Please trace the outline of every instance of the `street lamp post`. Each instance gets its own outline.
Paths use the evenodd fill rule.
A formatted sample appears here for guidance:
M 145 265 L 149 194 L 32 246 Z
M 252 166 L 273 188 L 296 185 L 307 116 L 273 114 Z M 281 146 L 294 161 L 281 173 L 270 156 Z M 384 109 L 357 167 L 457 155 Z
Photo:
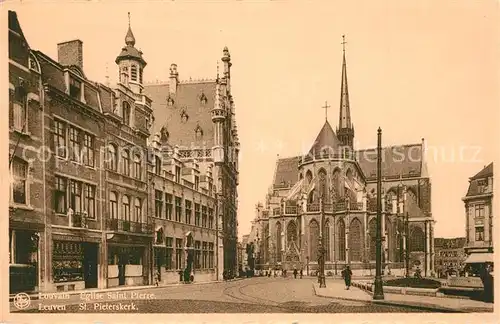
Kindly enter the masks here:
M 408 278 L 409 278 L 409 265 L 410 261 L 409 254 L 409 215 L 407 211 L 406 213 L 403 217 L 405 218 L 404 226 L 405 224 L 405 257 L 406 273 L 405 277 Z
M 382 131 L 379 126 L 378 130 L 377 163 L 377 200 L 376 237 L 376 273 L 374 283 L 374 289 L 373 300 L 384 300 L 383 288 L 383 284 L 381 275 L 382 269 L 381 270 L 382 264 L 382 243 L 381 232 L 382 202 L 381 198 L 382 190 L 382 177 L 381 173 L 382 167 L 382 158 L 381 156 L 382 152 L 381 143 Z

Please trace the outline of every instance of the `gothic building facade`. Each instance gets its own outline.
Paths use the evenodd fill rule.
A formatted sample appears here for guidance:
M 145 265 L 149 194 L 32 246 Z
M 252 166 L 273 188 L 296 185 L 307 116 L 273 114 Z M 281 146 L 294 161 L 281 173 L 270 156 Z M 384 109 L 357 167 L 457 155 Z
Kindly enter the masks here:
M 357 150 L 354 146 L 354 126 L 351 118 L 345 54 L 344 50 L 342 69 L 339 123 L 335 133 L 327 119 L 308 154 L 277 159 L 272 186 L 267 194 L 265 204 L 259 203 L 256 208 L 256 217 L 253 222 L 251 235 L 257 244 L 256 268 L 301 268 L 308 272 L 318 269 L 320 234 L 324 233 L 326 272 L 339 273 L 344 265 L 350 265 L 354 273 L 370 272 L 375 263 L 376 195 L 382 194 L 382 228 L 384 269 L 393 273 L 403 272 L 407 252 L 412 272 L 418 268 L 426 275 L 430 275 L 434 265 L 433 238 L 434 222 L 431 211 L 431 181 L 426 167 L 424 139 L 420 143 L 388 147 L 382 149 L 382 192 L 377 194 L 377 153 L 376 149 Z M 322 225 L 321 211 L 325 212 L 325 221 Z
M 234 100 L 231 91 L 231 59 L 229 51 L 226 46 L 223 51 L 222 61 L 223 67 L 223 75 L 214 80 L 180 81 L 176 63 L 170 66 L 170 76 L 168 82 L 146 85 L 144 90 L 153 101 L 154 122 L 152 128 L 152 134 L 159 137 L 161 146 L 166 155 L 173 151 L 171 148 L 176 148 L 180 160 L 184 163 L 191 163 L 196 160 L 201 173 L 206 173 L 209 166 L 213 166 L 211 171 L 218 200 L 216 208 L 216 223 L 218 242 L 217 247 L 220 263 L 218 267 L 219 271 L 230 271 L 234 274 L 237 270 L 237 213 L 238 159 L 240 147 L 237 131 Z

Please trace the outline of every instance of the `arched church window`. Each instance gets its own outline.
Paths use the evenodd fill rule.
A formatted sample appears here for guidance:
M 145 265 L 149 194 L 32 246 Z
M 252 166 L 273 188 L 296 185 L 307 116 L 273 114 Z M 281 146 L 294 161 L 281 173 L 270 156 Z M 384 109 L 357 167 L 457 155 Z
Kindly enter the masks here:
M 312 204 L 315 200 L 315 189 L 314 189 L 312 190 L 311 190 L 308 196 L 308 204 Z
M 345 232 L 345 224 L 344 222 L 341 218 L 338 222 L 337 227 L 338 248 L 337 255 L 337 260 L 340 261 L 345 261 L 346 257 L 346 248 L 345 241 L 346 237 Z
M 410 244 L 409 248 L 410 252 L 424 252 L 425 246 L 425 235 L 423 231 L 420 227 L 416 227 L 411 231 L 410 238 Z
M 369 222 L 369 227 L 368 225 L 369 231 L 368 243 L 369 245 L 369 260 L 373 261 L 374 260 L 376 259 L 376 219 L 374 218 L 370 221 Z
M 348 240 L 349 238 L 349 243 L 350 261 L 361 261 L 363 243 L 362 228 L 361 222 L 356 218 L 350 223 L 349 235 Z
M 130 105 L 129 103 L 124 101 L 122 104 L 122 113 L 123 123 L 128 126 L 130 125 L 130 116 L 131 112 Z
M 346 176 L 350 183 L 351 182 L 353 181 L 353 173 L 351 169 L 348 169 L 346 173 Z
M 287 241 L 289 245 L 292 242 L 297 242 L 297 226 L 296 224 L 293 220 L 289 222 L 287 226 Z
M 311 184 L 312 178 L 312 173 L 309 169 L 306 173 L 306 178 L 309 184 L 310 182 Z
M 341 170 L 338 168 L 337 168 L 333 171 L 332 180 L 332 186 L 334 193 L 334 198 L 335 196 L 337 200 L 338 199 L 342 196 L 342 192 L 341 187 L 342 189 L 343 185 L 341 182 Z
M 131 80 L 133 81 L 137 81 L 137 76 L 138 70 L 137 72 L 137 67 L 136 65 L 132 65 L 131 68 Z
M 280 222 L 277 222 L 276 227 L 276 247 L 277 251 L 276 252 L 277 258 L 277 262 L 281 262 L 282 260 L 282 242 L 281 238 L 282 232 L 282 227 Z
M 310 249 L 309 253 L 310 257 L 309 260 L 313 262 L 318 262 L 318 252 L 319 242 L 320 230 L 319 225 L 317 221 L 313 219 L 313 220 L 310 221 L 309 226 L 309 241 Z
M 330 261 L 330 256 L 331 252 L 330 245 L 330 224 L 329 220 L 326 220 L 325 225 L 325 231 L 324 229 L 325 237 L 325 246 L 326 252 L 325 257 L 325 261 Z

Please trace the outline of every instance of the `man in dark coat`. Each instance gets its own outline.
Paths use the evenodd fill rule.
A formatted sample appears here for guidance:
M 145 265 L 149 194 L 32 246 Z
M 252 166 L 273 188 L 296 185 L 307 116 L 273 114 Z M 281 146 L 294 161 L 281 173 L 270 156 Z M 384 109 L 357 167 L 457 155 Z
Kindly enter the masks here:
M 342 276 L 345 282 L 346 288 L 348 290 L 349 290 L 351 283 L 352 271 L 351 271 L 349 266 L 346 266 L 344 270 L 342 272 Z

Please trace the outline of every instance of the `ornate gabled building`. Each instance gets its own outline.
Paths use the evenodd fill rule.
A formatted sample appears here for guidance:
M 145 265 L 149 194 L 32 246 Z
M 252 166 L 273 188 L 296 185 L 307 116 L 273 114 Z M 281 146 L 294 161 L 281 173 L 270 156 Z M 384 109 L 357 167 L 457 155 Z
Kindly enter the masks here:
M 234 101 L 231 92 L 231 58 L 227 47 L 222 51 L 223 75 L 213 80 L 187 81 L 180 81 L 176 63 L 170 66 L 169 82 L 146 85 L 144 91 L 153 99 L 154 122 L 151 134 L 158 135 L 162 146 L 177 147 L 181 162 L 189 162 L 196 159 L 201 173 L 206 173 L 208 166 L 213 164 L 212 172 L 214 181 L 214 187 L 219 197 L 216 212 L 216 217 L 219 241 L 217 245 L 220 264 L 218 266 L 219 271 L 231 271 L 234 275 L 237 270 L 237 197 L 239 141 L 236 126 Z
M 493 162 L 492 162 L 472 177 L 469 180 L 469 185 L 466 196 L 462 199 L 465 205 L 466 225 L 466 236 L 465 251 L 467 258 L 465 262 L 471 272 L 479 273 L 481 267 L 488 263 L 493 263 L 494 258 L 493 253 Z
M 347 70 L 344 50 L 342 69 L 339 123 L 336 133 L 326 119 L 308 155 L 277 159 L 273 183 L 266 197 L 266 203 L 257 205 L 254 223 L 258 245 L 256 265 L 263 269 L 275 267 L 292 268 L 299 267 L 309 272 L 318 268 L 318 251 L 321 229 L 321 209 L 325 215 L 326 272 L 337 273 L 348 263 L 356 274 L 374 269 L 375 257 L 377 158 L 377 149 L 354 149 L 354 126 L 352 122 L 347 81 Z M 384 268 L 392 273 L 403 272 L 406 251 L 410 261 L 409 268 L 413 271 L 419 268 L 429 276 L 433 268 L 433 234 L 434 222 L 431 211 L 431 183 L 425 159 L 425 142 L 416 144 L 383 147 L 382 155 L 383 256 Z M 323 197 L 324 206 L 320 206 L 320 197 Z

